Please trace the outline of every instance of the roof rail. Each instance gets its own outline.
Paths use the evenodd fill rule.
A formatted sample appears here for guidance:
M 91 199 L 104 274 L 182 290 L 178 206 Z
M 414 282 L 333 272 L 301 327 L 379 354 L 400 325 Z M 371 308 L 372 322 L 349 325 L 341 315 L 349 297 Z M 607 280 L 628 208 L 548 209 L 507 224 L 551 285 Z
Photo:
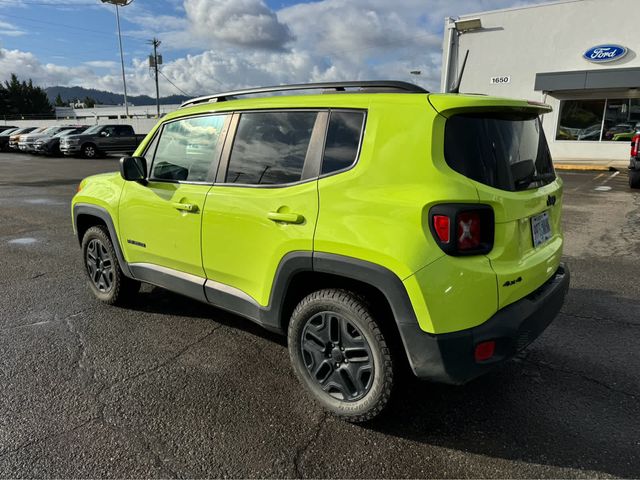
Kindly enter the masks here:
M 415 93 L 429 93 L 428 91 L 419 86 L 407 82 L 397 81 L 348 81 L 346 82 L 328 82 L 318 83 L 296 84 L 263 87 L 239 90 L 198 97 L 182 103 L 181 108 L 198 104 L 212 102 L 220 102 L 234 99 L 239 96 L 274 92 L 311 90 L 322 89 L 327 90 L 344 91 L 348 88 L 371 89 L 378 89 L 382 92 Z

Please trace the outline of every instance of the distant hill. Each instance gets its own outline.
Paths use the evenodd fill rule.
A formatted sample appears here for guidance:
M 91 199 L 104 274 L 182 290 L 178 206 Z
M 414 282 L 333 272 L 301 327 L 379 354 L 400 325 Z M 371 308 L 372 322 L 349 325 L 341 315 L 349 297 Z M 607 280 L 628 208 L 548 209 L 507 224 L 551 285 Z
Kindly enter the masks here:
M 86 97 L 91 97 L 101 104 L 112 105 L 119 105 L 124 104 L 124 96 L 121 94 L 93 89 L 89 89 L 81 87 L 65 87 L 57 86 L 44 89 L 52 105 L 59 93 L 64 102 L 77 99 L 83 100 Z M 127 96 L 129 104 L 138 105 L 156 105 L 156 99 L 145 95 L 139 96 Z M 191 98 L 180 95 L 173 95 L 160 98 L 161 104 L 179 104 Z

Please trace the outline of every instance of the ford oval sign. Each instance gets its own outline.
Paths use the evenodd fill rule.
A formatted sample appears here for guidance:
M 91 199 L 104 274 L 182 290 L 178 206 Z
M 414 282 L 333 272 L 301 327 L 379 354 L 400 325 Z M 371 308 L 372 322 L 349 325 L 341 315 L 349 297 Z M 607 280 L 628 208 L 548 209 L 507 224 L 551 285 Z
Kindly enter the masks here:
M 627 54 L 627 48 L 619 45 L 615 45 L 601 45 L 593 47 L 586 51 L 583 56 L 587 60 L 596 63 L 612 62 L 620 59 Z

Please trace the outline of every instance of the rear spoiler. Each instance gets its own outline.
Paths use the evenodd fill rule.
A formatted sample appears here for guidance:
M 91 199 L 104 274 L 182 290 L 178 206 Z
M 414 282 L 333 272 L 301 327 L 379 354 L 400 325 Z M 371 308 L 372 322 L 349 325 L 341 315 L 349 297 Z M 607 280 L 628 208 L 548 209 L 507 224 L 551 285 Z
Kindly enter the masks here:
M 449 114 L 478 111 L 502 111 L 509 110 L 514 111 L 535 113 L 539 115 L 546 114 L 552 112 L 552 107 L 546 103 L 529 100 L 519 100 L 479 95 L 433 94 L 428 94 L 428 100 L 431 105 L 437 112 L 446 116 Z

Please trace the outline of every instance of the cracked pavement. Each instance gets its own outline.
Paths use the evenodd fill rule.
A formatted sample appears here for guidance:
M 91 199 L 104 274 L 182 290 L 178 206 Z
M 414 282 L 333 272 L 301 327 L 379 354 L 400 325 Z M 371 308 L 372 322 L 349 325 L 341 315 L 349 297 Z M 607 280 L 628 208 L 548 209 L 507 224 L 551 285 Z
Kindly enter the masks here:
M 4 153 L 0 154 L 0 299 L 0 477 L 149 478 L 254 477 L 334 477 L 538 478 L 637 477 L 640 471 L 640 420 L 638 402 L 640 379 L 640 302 L 638 272 L 640 245 L 640 194 L 626 188 L 626 172 L 608 181 L 608 173 L 565 173 L 566 260 L 572 271 L 572 288 L 561 315 L 532 346 L 498 370 L 463 387 L 436 385 L 405 378 L 387 414 L 369 425 L 357 426 L 337 421 L 308 400 L 291 371 L 285 341 L 245 320 L 148 285 L 129 309 L 102 306 L 85 286 L 78 245 L 71 231 L 69 201 L 83 175 L 117 169 L 116 160 L 51 159 Z M 593 189 L 606 179 L 612 190 L 602 193 Z

